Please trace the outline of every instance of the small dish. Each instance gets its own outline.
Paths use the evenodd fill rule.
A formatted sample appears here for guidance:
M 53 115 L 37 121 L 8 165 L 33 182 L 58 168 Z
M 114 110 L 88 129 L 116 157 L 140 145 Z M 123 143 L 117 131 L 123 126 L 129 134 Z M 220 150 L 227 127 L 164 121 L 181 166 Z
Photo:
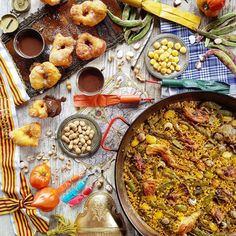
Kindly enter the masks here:
M 104 85 L 104 81 L 105 81 L 103 73 L 98 68 L 90 66 L 86 67 L 85 67 L 80 70 L 77 75 L 77 86 L 80 92 L 85 95 L 90 96 L 96 95 L 100 93 Z
M 31 0 L 12 0 L 12 7 L 16 12 L 21 13 L 29 11 L 29 10 L 31 6 Z
M 159 79 L 171 79 L 175 78 L 179 76 L 187 69 L 189 62 L 189 50 L 187 46 L 182 39 L 177 36 L 173 34 L 160 34 L 160 35 L 153 39 L 152 40 L 146 47 L 144 56 L 145 58 L 145 62 L 147 69 L 151 75 L 152 74 L 155 77 Z M 182 46 L 186 48 L 187 50 L 185 54 L 179 54 L 179 64 L 181 68 L 181 70 L 177 72 L 178 71 L 174 71 L 173 73 L 164 75 L 153 68 L 153 67 L 150 63 L 150 59 L 148 55 L 150 51 L 154 51 L 155 49 L 153 45 L 156 41 L 160 42 L 164 39 L 168 39 L 166 40 L 171 41 L 175 44 L 176 43 L 180 43 L 181 45 Z
M 79 114 L 75 114 L 65 119 L 60 125 L 57 132 L 57 140 L 61 149 L 67 154 L 71 157 L 76 158 L 82 158 L 86 157 L 91 156 L 99 149 L 101 141 L 102 135 L 101 130 L 97 122 L 90 117 L 85 115 Z M 62 142 L 62 137 L 65 133 L 64 128 L 70 123 L 75 121 L 81 121 L 85 122 L 86 126 L 90 126 L 93 131 L 94 131 L 94 135 L 91 141 L 91 149 L 90 151 L 79 154 L 76 153 L 75 150 L 71 150 L 69 149 L 67 144 L 63 141 Z
M 15 35 L 13 42 L 13 44 L 14 48 L 18 55 L 26 59 L 30 59 L 38 57 L 44 50 L 45 48 L 45 41 L 42 35 L 36 30 L 30 28 L 26 28 L 21 30 Z
M 3 31 L 3 33 L 12 33 L 17 30 L 19 26 L 19 22 L 16 16 L 12 14 L 7 14 L 3 15 L 0 19 L 0 29 L 4 30 Z

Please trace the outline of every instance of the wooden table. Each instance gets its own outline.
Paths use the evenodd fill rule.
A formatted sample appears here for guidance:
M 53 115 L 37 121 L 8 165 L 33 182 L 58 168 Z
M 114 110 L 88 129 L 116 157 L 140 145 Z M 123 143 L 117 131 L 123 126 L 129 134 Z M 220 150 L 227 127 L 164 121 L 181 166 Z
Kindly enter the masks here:
M 73 95 L 77 93 L 75 78 L 74 74 L 70 79 L 72 86 L 72 93 L 67 93 L 65 82 L 48 91 L 47 94 L 53 95 L 57 97 L 64 96 L 67 98 L 66 105 L 64 105 L 62 114 L 52 120 L 48 119 L 41 121 L 43 132 L 43 137 L 48 129 L 55 130 L 63 119 L 77 112 L 76 111 L 73 106 Z M 108 58 L 112 55 L 116 55 L 117 50 L 122 50 L 125 52 L 128 50 L 133 50 L 132 47 L 123 44 L 117 46 L 117 48 L 109 51 L 102 57 L 89 64 L 99 67 L 100 68 L 104 67 L 104 74 L 106 79 L 117 72 L 117 68 L 118 60 L 116 60 L 111 64 L 108 63 Z M 52 144 L 56 144 L 56 140 L 43 139 L 38 148 L 33 149 L 29 148 L 21 148 L 21 159 L 24 159 L 28 156 L 43 151 L 46 153 L 51 149 Z M 57 209 L 49 214 L 44 214 L 48 216 L 51 214 L 62 214 L 67 218 L 74 220 L 77 214 L 83 210 L 83 205 L 73 210 L 61 203 Z M 0 216 L 0 236 L 14 236 L 12 225 L 9 216 Z M 34 121 L 36 120 L 27 115 L 28 111 L 27 103 L 26 105 L 17 109 L 17 114 L 20 126 Z M 160 98 L 160 87 L 156 86 L 149 86 L 147 89 L 145 85 L 135 79 L 141 89 L 146 90 L 149 96 L 159 100 Z M 128 231 L 127 236 L 138 235 L 130 223 L 128 222 L 123 213 L 117 199 L 116 193 L 113 190 L 112 196 L 116 203 L 118 211 L 122 213 L 126 222 Z M 78 173 L 78 169 L 81 169 L 80 165 L 74 162 L 71 172 L 64 174 L 60 174 L 59 179 L 54 185 L 57 186 L 65 180 L 66 176 L 72 176 L 73 173 Z M 11 1 L 4 0 L 0 0 L 0 16 L 11 11 Z M 199 15 L 199 11 L 195 4 L 195 1 L 189 1 L 188 5 L 184 0 L 181 8 L 182 8 L 190 12 L 194 12 Z M 236 11 L 236 0 L 227 0 L 227 4 L 224 9 L 224 13 Z M 24 14 L 24 17 L 31 13 L 36 11 L 43 4 L 38 0 L 31 0 L 31 6 L 30 13 Z M 52 169 L 60 169 L 65 163 L 65 161 L 56 160 L 58 161 L 51 161 L 51 165 Z M 106 176 L 111 182 L 114 186 L 114 179 L 113 175 L 114 171 L 113 166 L 106 172 Z M 138 62 L 140 63 L 142 70 L 142 75 L 146 78 L 150 77 L 145 68 L 142 56 Z M 129 63 L 125 62 L 122 70 L 132 76 L 133 74 Z M 154 37 L 158 32 L 158 22 L 156 22 L 152 37 Z M 172 0 L 165 0 L 161 2 L 172 5 Z M 30 169 L 37 164 L 36 160 L 33 164 L 30 164 Z M 203 24 L 206 21 L 205 18 Z M 38 96 L 39 98 L 43 96 Z

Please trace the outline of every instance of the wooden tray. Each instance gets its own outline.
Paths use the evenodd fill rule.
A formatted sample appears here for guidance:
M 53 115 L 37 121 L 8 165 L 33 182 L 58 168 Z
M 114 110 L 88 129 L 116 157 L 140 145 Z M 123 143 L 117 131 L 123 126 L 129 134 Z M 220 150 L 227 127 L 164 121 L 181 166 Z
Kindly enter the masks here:
M 53 41 L 54 37 L 57 33 L 61 33 L 64 36 L 71 36 L 76 40 L 79 33 L 87 32 L 104 39 L 107 43 L 107 49 L 110 49 L 118 43 L 123 41 L 123 36 L 122 29 L 113 23 L 108 17 L 95 27 L 76 26 L 72 21 L 70 15 L 70 9 L 72 5 L 78 2 L 82 2 L 82 0 L 77 1 L 75 0 L 68 0 L 66 3 L 53 7 L 46 5 L 35 13 L 31 15 L 22 22 L 21 23 L 18 31 L 24 28 L 30 27 L 39 30 L 42 34 L 46 43 L 46 49 L 42 55 L 35 59 L 30 59 L 32 60 L 22 58 L 16 53 L 13 47 L 13 39 L 16 32 L 14 34 L 2 35 L 2 40 L 12 57 L 18 69 L 27 88 L 27 92 L 31 98 L 47 90 L 34 90 L 30 85 L 29 80 L 30 66 L 35 62 L 41 62 L 48 61 L 50 49 L 49 49 Z M 75 72 L 89 62 L 87 61 L 82 61 L 78 60 L 74 52 L 72 65 L 67 68 L 60 67 L 59 69 L 62 74 L 61 82 L 68 78 Z M 121 15 L 121 10 L 119 4 L 114 0 L 102 0 L 112 12 L 119 16 Z

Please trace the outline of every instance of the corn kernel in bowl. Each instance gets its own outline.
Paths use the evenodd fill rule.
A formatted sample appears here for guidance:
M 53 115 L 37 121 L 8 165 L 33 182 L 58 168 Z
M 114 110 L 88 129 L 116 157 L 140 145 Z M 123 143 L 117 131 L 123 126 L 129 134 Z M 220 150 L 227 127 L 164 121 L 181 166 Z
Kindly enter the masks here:
M 153 47 L 156 49 L 158 49 L 162 46 L 161 45 L 157 40 L 153 45 Z
M 168 40 L 166 39 L 162 39 L 161 42 L 162 45 L 166 46 L 168 44 Z
M 186 47 L 181 47 L 180 49 L 180 53 L 185 54 L 186 54 L 187 50 Z
M 154 58 L 154 52 L 152 51 L 151 50 L 148 54 L 149 58 Z
M 176 50 L 180 50 L 181 46 L 181 44 L 180 43 L 176 43 L 174 46 Z
M 150 62 L 151 65 L 153 65 L 157 62 L 156 61 L 155 59 L 151 59 Z
M 171 49 L 174 47 L 174 43 L 171 41 L 170 40 L 167 44 L 167 46 L 170 50 Z

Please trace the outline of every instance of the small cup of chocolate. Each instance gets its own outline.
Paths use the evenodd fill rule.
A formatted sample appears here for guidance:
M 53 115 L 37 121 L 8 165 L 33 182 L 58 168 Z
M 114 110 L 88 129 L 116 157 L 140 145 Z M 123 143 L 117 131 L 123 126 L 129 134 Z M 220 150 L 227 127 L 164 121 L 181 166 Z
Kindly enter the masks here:
M 104 77 L 103 73 L 99 69 L 95 67 L 89 66 L 90 67 L 85 67 L 80 70 L 77 75 L 77 83 L 79 91 L 83 94 L 88 96 L 92 96 L 100 93 L 104 85 Z
M 13 42 L 13 44 L 14 48 L 18 55 L 26 59 L 30 59 L 38 57 L 44 50 L 45 46 L 45 41 L 42 35 L 36 30 L 30 28 L 26 28 L 21 30 L 15 35 Z

